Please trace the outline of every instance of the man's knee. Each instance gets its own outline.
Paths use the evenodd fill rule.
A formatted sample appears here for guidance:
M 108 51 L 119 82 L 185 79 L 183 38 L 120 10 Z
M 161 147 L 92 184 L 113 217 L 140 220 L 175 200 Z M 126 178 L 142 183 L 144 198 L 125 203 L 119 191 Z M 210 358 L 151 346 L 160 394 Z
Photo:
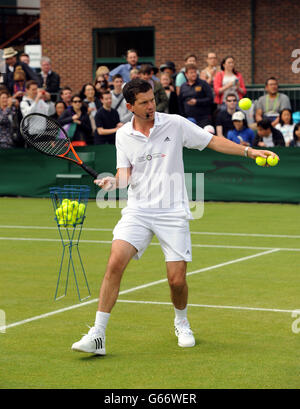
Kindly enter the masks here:
M 168 279 L 169 285 L 172 289 L 176 290 L 180 290 L 186 286 L 186 263 L 181 262 L 183 263 L 177 262 L 179 263 L 172 263 L 172 264 L 168 266 Z

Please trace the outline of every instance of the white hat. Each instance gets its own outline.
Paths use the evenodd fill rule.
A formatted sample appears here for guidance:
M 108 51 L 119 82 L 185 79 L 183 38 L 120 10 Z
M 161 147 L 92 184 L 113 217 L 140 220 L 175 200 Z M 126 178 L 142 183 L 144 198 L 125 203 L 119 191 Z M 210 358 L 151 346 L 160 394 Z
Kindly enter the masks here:
M 16 56 L 19 53 L 12 47 L 8 47 L 10 48 L 5 48 L 3 53 L 3 58 L 6 59 Z
M 232 121 L 242 121 L 246 118 L 245 117 L 244 113 L 240 111 L 236 111 L 232 116 Z
M 211 125 L 206 125 L 203 129 L 208 132 L 214 134 L 215 134 L 215 130 L 213 126 Z

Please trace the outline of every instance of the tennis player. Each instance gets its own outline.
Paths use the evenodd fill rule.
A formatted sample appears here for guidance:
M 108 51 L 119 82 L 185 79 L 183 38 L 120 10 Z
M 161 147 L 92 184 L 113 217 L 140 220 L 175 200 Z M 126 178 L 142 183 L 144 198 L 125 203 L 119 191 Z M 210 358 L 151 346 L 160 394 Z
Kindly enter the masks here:
M 186 280 L 187 262 L 192 261 L 192 253 L 189 223 L 191 216 L 184 178 L 183 147 L 201 150 L 208 148 L 227 154 L 243 156 L 254 159 L 258 156 L 265 157 L 270 155 L 276 156 L 273 152 L 253 149 L 213 135 L 179 115 L 161 113 L 155 112 L 155 100 L 151 84 L 140 79 L 135 79 L 124 85 L 123 92 L 128 108 L 133 114 L 132 120 L 119 129 L 116 134 L 117 168 L 116 176 L 95 180 L 96 184 L 106 191 L 129 186 L 127 207 L 122 210 L 122 217 L 114 228 L 111 252 L 100 291 L 98 308 L 94 325 L 82 339 L 72 345 L 72 350 L 105 355 L 105 333 L 110 315 L 118 296 L 122 275 L 131 258 L 139 259 L 156 234 L 165 257 L 168 282 L 175 313 L 174 324 L 179 347 L 193 347 L 196 342 L 187 317 L 188 287 Z

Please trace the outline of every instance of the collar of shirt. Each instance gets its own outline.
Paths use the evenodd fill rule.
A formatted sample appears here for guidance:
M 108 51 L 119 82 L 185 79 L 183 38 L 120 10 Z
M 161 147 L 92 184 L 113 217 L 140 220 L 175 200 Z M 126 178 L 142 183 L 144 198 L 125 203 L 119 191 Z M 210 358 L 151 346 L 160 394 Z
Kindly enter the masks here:
M 134 129 L 133 124 L 134 119 L 134 115 L 133 115 L 130 122 L 129 123 L 130 128 L 129 131 L 130 135 L 136 135 L 141 136 L 141 135 L 148 139 L 145 135 L 138 131 Z M 154 124 L 152 128 L 151 128 L 149 137 L 150 137 L 152 132 L 155 127 L 162 125 L 162 121 L 158 113 L 156 112 L 155 111 Z

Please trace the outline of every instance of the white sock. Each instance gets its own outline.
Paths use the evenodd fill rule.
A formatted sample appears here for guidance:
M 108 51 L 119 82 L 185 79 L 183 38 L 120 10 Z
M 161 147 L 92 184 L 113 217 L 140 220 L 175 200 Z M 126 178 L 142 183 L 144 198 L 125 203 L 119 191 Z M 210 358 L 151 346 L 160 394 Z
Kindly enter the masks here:
M 95 328 L 100 331 L 100 332 L 105 334 L 106 327 L 110 316 L 110 313 L 100 312 L 102 311 L 97 311 L 96 314 L 95 324 Z
M 176 309 L 174 306 L 175 314 L 175 322 L 178 322 L 184 320 L 182 319 L 187 319 L 187 306 L 182 310 Z

